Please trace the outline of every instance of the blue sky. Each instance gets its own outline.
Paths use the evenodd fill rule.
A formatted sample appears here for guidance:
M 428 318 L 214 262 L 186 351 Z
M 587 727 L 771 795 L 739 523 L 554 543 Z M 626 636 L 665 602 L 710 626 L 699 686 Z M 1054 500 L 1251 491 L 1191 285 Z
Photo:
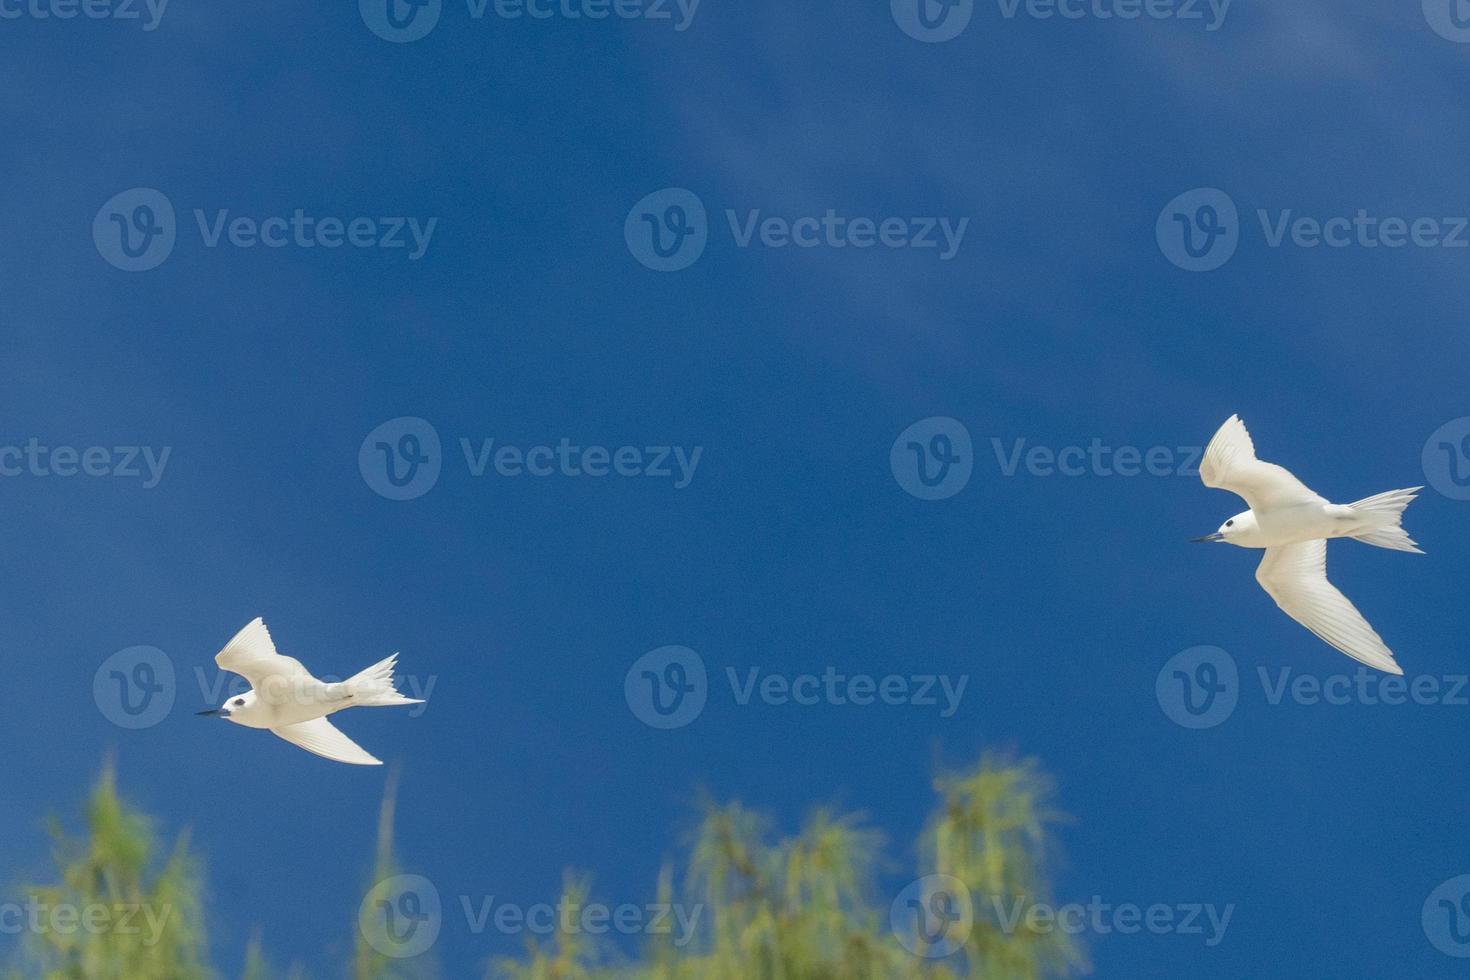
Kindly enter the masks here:
M 931 775 L 996 746 L 1038 756 L 1057 777 L 1066 826 L 1059 900 L 1235 906 L 1223 942 L 1187 935 L 1084 936 L 1098 976 L 1385 975 L 1450 976 L 1457 966 L 1420 923 L 1430 892 L 1469 870 L 1464 704 L 1271 703 L 1257 672 L 1356 677 L 1356 666 L 1279 614 L 1253 581 L 1254 555 L 1186 544 L 1244 506 L 1177 470 L 1232 411 L 1249 423 L 1259 449 L 1335 501 L 1438 480 L 1407 513 L 1426 558 L 1334 543 L 1329 568 L 1414 676 L 1453 685 L 1466 667 L 1462 592 L 1470 518 L 1432 433 L 1464 417 L 1470 253 L 1453 247 L 1273 246 L 1261 219 L 1433 218 L 1446 238 L 1470 208 L 1463 186 L 1469 47 L 1436 34 L 1418 3 L 1236 1 L 1215 31 L 1204 21 L 1041 18 L 979 2 L 965 31 L 940 44 L 907 37 L 887 6 L 701 2 L 691 20 L 476 17 L 451 0 L 421 40 L 384 41 L 350 4 L 225 9 L 172 0 L 151 32 L 140 21 L 18 18 L 0 21 L 4 192 L 0 197 L 0 447 L 27 445 L 169 448 L 161 477 L 5 475 L 0 733 L 9 747 L 0 814 L 6 880 L 44 871 L 43 813 L 72 811 L 109 750 L 131 799 L 192 835 L 208 861 L 217 961 L 233 970 L 256 923 L 273 955 L 327 971 L 351 940 L 384 772 L 329 765 L 270 738 L 192 717 L 205 703 L 194 675 L 239 626 L 262 614 L 283 651 L 339 675 L 401 650 L 403 672 L 436 684 L 426 712 L 352 712 L 342 729 L 403 769 L 399 854 L 457 909 L 459 895 L 528 904 L 554 897 L 564 867 L 590 869 L 606 902 L 644 902 L 702 787 L 771 811 L 788 830 L 817 802 L 864 809 L 905 852 L 932 803 Z M 724 668 L 780 673 L 967 677 L 960 707 L 738 704 Z M 472 474 L 459 443 L 701 449 L 692 477 Z M 957 248 L 741 245 L 730 223 L 825 216 L 969 221 Z M 391 237 L 393 218 L 437 219 L 425 248 L 211 246 L 199 223 L 295 215 Z M 685 728 L 655 730 L 629 709 L 624 677 L 640 655 L 670 644 L 694 649 L 708 668 L 707 706 Z M 118 728 L 93 699 L 93 678 L 110 655 L 141 644 L 162 649 L 176 671 L 176 707 L 151 728 Z M 1201 644 L 1225 649 L 1239 669 L 1238 705 L 1214 728 L 1186 730 L 1162 710 L 1154 685 L 1169 658 Z M 907 494 L 889 464 L 898 434 L 932 416 L 958 419 L 974 442 L 969 483 L 942 501 Z M 689 190 L 707 212 L 705 251 L 678 272 L 647 269 L 623 238 L 635 202 L 669 187 Z M 1195 188 L 1219 188 L 1238 210 L 1234 256 L 1206 273 L 1177 268 L 1155 236 L 1164 206 Z M 358 469 L 367 434 L 403 416 L 426 419 L 441 442 L 439 480 L 415 500 L 387 500 Z M 111 198 L 133 188 L 156 189 L 176 212 L 174 249 L 149 271 L 117 269 L 92 226 Z M 1171 475 L 1043 475 L 1000 465 L 1021 439 L 1026 447 L 1167 447 Z M 520 937 L 472 932 L 452 910 L 434 952 L 454 976 L 520 947 Z M 904 865 L 883 881 L 894 894 L 913 876 Z

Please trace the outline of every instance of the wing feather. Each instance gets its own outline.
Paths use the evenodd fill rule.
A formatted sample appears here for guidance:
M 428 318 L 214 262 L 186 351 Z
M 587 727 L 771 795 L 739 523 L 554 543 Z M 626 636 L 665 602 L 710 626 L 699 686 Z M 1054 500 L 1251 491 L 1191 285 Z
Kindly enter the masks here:
M 1368 622 L 1346 597 L 1328 581 L 1326 573 L 1326 540 L 1318 539 L 1268 549 L 1256 572 L 1257 581 L 1285 613 L 1339 651 L 1371 667 L 1393 674 L 1403 674 L 1392 653 Z
M 1232 415 L 1220 428 L 1209 443 L 1200 466 L 1201 481 L 1208 487 L 1227 490 L 1243 498 L 1251 509 L 1258 512 L 1282 507 L 1327 502 L 1282 466 L 1258 460 L 1253 442 L 1244 424 L 1237 415 Z
M 285 740 L 323 758 L 352 765 L 371 766 L 383 765 L 381 761 L 369 754 L 323 717 L 309 721 L 273 729 L 273 733 Z
M 259 694 L 268 700 L 275 699 L 278 694 L 296 689 L 301 681 L 311 679 L 311 675 L 298 660 L 279 654 L 262 619 L 258 616 L 238 632 L 216 656 L 216 663 L 222 669 L 245 677 Z

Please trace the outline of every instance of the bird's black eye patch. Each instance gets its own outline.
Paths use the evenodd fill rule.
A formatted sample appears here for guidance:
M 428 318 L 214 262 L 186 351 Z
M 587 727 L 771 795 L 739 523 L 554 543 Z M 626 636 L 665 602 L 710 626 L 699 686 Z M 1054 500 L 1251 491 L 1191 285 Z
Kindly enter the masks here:
M 239 698 L 233 703 L 237 706 L 243 706 L 245 703 L 243 698 Z
M 1228 527 L 1232 527 L 1234 523 L 1233 519 L 1227 521 L 1225 526 Z

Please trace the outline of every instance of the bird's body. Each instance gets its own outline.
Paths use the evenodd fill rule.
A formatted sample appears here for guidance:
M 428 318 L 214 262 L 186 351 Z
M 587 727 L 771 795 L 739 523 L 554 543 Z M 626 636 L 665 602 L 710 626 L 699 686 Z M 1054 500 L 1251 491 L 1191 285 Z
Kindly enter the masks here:
M 1261 549 L 1304 542 L 1311 540 L 1353 536 L 1364 529 L 1364 521 L 1350 506 L 1335 504 L 1323 500 L 1319 503 L 1304 503 L 1256 514 L 1253 510 L 1245 512 L 1251 517 L 1251 525 L 1229 541 L 1242 547 Z
M 1231 416 L 1216 433 L 1206 450 L 1199 472 L 1206 486 L 1228 490 L 1242 497 L 1251 508 L 1227 520 L 1216 533 L 1197 540 L 1222 542 L 1266 551 L 1255 578 L 1282 610 L 1338 650 L 1370 666 L 1395 674 L 1403 673 L 1389 649 L 1349 600 L 1326 579 L 1326 540 L 1347 537 L 1383 548 L 1422 553 L 1399 524 L 1404 509 L 1422 487 L 1390 491 L 1349 504 L 1333 504 L 1310 489 L 1283 467 L 1257 459 L 1248 431 L 1237 416 Z
M 423 703 L 400 695 L 394 687 L 393 674 L 397 653 L 341 683 L 318 680 L 296 659 L 279 654 L 262 620 L 258 617 L 234 636 L 215 658 L 220 668 L 240 675 L 252 684 L 252 690 L 229 700 L 223 707 L 207 712 L 246 727 L 269 730 L 284 739 L 325 758 L 356 765 L 381 765 L 380 761 L 364 751 L 325 719 L 346 708 L 403 705 Z

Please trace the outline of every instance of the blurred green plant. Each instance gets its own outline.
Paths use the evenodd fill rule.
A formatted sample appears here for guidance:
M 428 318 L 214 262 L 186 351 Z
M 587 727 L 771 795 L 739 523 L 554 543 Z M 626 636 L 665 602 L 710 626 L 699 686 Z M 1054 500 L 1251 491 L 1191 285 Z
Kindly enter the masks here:
M 1040 980 L 1088 971 L 1082 948 L 1063 931 L 1000 915 L 998 910 L 1050 904 L 1049 857 L 1054 848 L 1052 829 L 1063 817 L 1053 806 L 1054 786 L 1035 761 L 986 756 L 973 770 L 936 779 L 940 802 L 918 844 L 918 876 L 945 875 L 961 883 L 974 916 L 930 938 L 910 937 L 906 948 L 890 929 L 889 902 L 879 900 L 877 880 L 883 864 L 884 838 L 859 815 L 815 810 L 795 837 L 774 838 L 768 819 L 734 801 L 720 806 L 705 800 L 680 885 L 667 864 L 660 874 L 656 900 L 662 908 L 682 900 L 690 917 L 701 916 L 698 940 L 668 932 L 650 937 L 640 962 L 617 964 L 616 953 L 561 916 L 546 947 L 531 942 L 525 958 L 494 960 L 488 973 L 492 980 L 911 980 Z M 569 878 L 560 900 L 577 908 L 587 903 L 587 879 Z
M 188 834 L 181 834 L 158 868 L 156 838 L 148 820 L 124 804 L 117 796 L 113 766 L 107 763 L 87 805 L 85 834 L 70 838 L 55 819 L 50 825 L 59 880 L 56 884 L 25 886 L 19 898 L 27 942 L 19 954 L 21 964 L 10 973 L 14 977 L 40 977 L 49 980 L 135 980 L 142 977 L 199 980 L 210 977 L 201 903 L 202 887 L 197 865 L 188 848 Z
M 655 885 L 657 907 L 682 911 L 646 936 L 637 957 L 630 960 L 615 943 L 578 926 L 578 916 L 558 914 L 549 936 L 529 938 L 523 956 L 492 961 L 488 975 L 499 980 L 1043 980 L 1088 971 L 1084 953 L 1066 933 L 999 910 L 1051 904 L 1049 872 L 1054 827 L 1063 817 L 1053 806 L 1054 786 L 1035 761 L 986 756 L 972 769 L 936 779 L 939 802 L 916 844 L 917 874 L 957 880 L 974 915 L 931 934 L 895 935 L 878 879 L 901 865 L 884 857 L 885 839 L 863 816 L 816 809 L 794 837 L 777 837 L 768 818 L 737 803 L 700 802 L 700 817 L 679 870 L 666 861 Z M 58 883 L 24 887 L 18 901 L 28 918 L 25 940 L 4 980 L 208 980 L 217 974 L 209 967 L 200 870 L 183 833 L 162 857 L 150 821 L 120 800 L 109 763 L 88 801 L 84 833 L 73 839 L 53 822 Z M 353 980 L 404 980 L 438 975 L 433 955 L 394 960 L 354 928 L 355 946 L 343 972 Z M 390 775 L 379 817 L 376 853 L 367 891 L 400 873 L 393 851 L 397 774 Z M 245 950 L 244 980 L 305 979 L 299 966 L 281 975 L 267 964 L 258 932 Z M 592 901 L 592 879 L 567 872 L 557 908 L 581 911 Z

